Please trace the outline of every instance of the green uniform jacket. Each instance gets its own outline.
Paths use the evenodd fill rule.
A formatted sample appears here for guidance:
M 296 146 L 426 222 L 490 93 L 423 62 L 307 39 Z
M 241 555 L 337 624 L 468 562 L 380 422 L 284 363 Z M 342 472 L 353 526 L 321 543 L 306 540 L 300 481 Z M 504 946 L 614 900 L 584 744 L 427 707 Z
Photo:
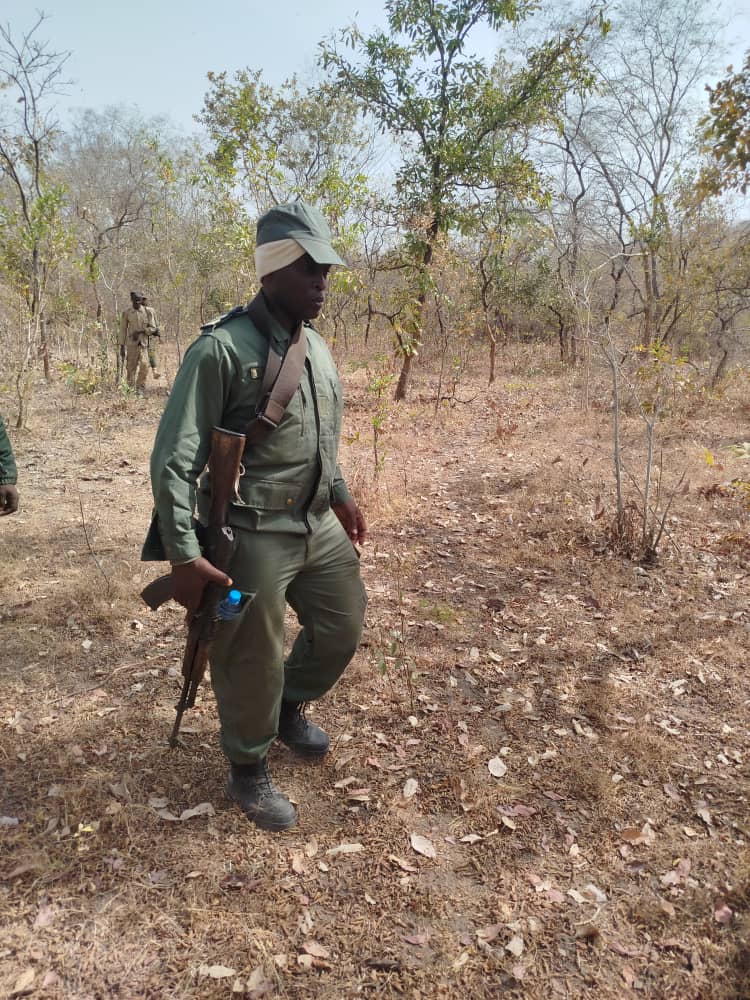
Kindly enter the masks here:
M 17 481 L 17 469 L 11 445 L 4 424 L 3 420 L 0 416 L 0 485 L 15 485 Z
M 211 491 L 205 467 L 209 457 L 211 429 L 216 426 L 242 433 L 256 414 L 269 343 L 244 311 L 237 310 L 202 328 L 201 336 L 187 349 L 158 428 L 151 459 L 151 475 L 155 514 L 141 557 L 145 560 L 191 561 L 201 554 L 193 519 L 195 507 L 204 523 Z M 315 330 L 307 326 L 307 359 L 300 383 L 278 426 L 261 444 L 245 449 L 238 499 L 231 506 L 229 524 L 249 530 L 305 534 L 313 531 L 331 505 L 349 500 L 349 494 L 336 462 L 344 400 L 337 370 L 325 342 Z M 284 355 L 290 336 L 268 312 L 266 319 L 275 351 Z

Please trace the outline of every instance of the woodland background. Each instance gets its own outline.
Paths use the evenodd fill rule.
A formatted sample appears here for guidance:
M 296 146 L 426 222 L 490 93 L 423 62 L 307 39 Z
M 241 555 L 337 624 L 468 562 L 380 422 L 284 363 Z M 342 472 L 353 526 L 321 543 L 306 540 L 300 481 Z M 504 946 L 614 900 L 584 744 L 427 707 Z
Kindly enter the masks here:
M 747 796 L 750 447 L 747 435 L 750 267 L 746 195 L 750 149 L 750 59 L 706 90 L 717 32 L 709 4 L 636 1 L 589 7 L 468 0 L 390 0 L 387 30 L 364 37 L 352 26 L 321 42 L 318 78 L 270 88 L 256 69 L 209 75 L 197 139 L 123 108 L 90 109 L 61 125 L 55 103 L 65 84 L 65 55 L 46 34 L 47 22 L 0 27 L 0 403 L 19 462 L 20 510 L 2 526 L 0 765 L 2 772 L 0 898 L 10 921 L 0 935 L 0 972 L 9 994 L 58 997 L 381 996 L 745 998 L 750 984 Z M 223 799 L 214 705 L 207 687 L 176 755 L 165 750 L 184 637 L 178 608 L 147 619 L 137 593 L 152 573 L 137 560 L 150 509 L 148 456 L 166 391 L 197 326 L 254 294 L 254 221 L 270 204 L 300 195 L 324 208 L 349 267 L 335 272 L 321 326 L 342 372 L 348 400 L 341 462 L 372 527 L 362 563 L 370 597 L 365 643 L 343 682 L 317 711 L 335 739 L 329 763 L 308 773 L 275 749 L 273 775 L 300 802 L 301 828 L 276 839 L 246 827 Z M 117 371 L 116 326 L 132 288 L 148 295 L 160 318 L 163 379 L 137 400 Z M 472 28 L 481 23 L 498 29 L 498 55 L 492 65 L 471 57 Z
M 336 274 L 323 327 L 331 340 L 391 353 L 397 398 L 405 399 L 414 358 L 438 359 L 449 385 L 459 378 L 467 345 L 481 338 L 488 343 L 490 380 L 496 345 L 512 339 L 556 340 L 563 363 L 588 365 L 591 355 L 628 375 L 641 361 L 713 386 L 744 357 L 747 347 L 748 242 L 743 216 L 734 214 L 726 192 L 746 188 L 748 64 L 707 91 L 703 82 L 718 60 L 711 9 L 699 0 L 682 7 L 637 1 L 569 9 L 560 5 L 463 1 L 443 4 L 399 1 L 386 4 L 389 29 L 363 38 L 354 24 L 319 43 L 319 79 L 270 88 L 256 70 L 210 74 L 203 108 L 195 110 L 201 138 L 181 139 L 165 121 L 142 120 L 122 108 L 84 111 L 62 128 L 54 99 L 65 88 L 65 56 L 45 37 L 45 22 L 1 29 L 2 125 L 0 137 L 0 360 L 16 426 L 25 427 L 38 364 L 94 391 L 114 380 L 116 323 L 132 288 L 145 289 L 157 309 L 176 363 L 199 325 L 252 294 L 254 221 L 270 204 L 300 196 L 324 206 L 350 268 Z M 472 30 L 481 24 L 498 30 L 498 56 L 491 66 L 471 55 Z

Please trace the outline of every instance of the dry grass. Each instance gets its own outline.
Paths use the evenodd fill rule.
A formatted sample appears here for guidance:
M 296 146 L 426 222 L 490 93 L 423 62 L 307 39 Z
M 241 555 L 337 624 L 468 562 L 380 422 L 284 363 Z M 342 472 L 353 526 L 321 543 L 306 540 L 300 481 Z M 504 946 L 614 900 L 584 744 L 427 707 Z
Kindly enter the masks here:
M 342 682 L 316 712 L 335 740 L 330 758 L 320 767 L 299 764 L 282 747 L 272 750 L 273 775 L 300 805 L 300 828 L 279 837 L 257 832 L 225 799 L 213 701 L 208 687 L 187 723 L 184 750 L 167 750 L 183 636 L 178 608 L 152 615 L 139 605 L 137 591 L 156 569 L 138 564 L 138 552 L 150 512 L 148 457 L 161 399 L 138 403 L 74 397 L 62 386 L 39 390 L 35 428 L 17 440 L 22 512 L 3 521 L 3 682 L 0 697 L 1 814 L 19 823 L 2 825 L 0 967 L 1 992 L 52 998 L 210 998 L 234 995 L 347 1000 L 363 996 L 442 998 L 658 997 L 685 1000 L 738 1000 L 750 993 L 747 720 L 748 518 L 731 480 L 748 478 L 747 464 L 721 447 L 742 437 L 739 383 L 721 400 L 693 400 L 665 424 L 665 469 L 688 472 L 659 562 L 645 569 L 615 555 L 605 542 L 612 495 L 607 408 L 581 413 L 572 374 L 519 355 L 489 391 L 477 377 L 465 390 L 476 402 L 434 411 L 426 376 L 405 409 L 392 406 L 381 443 L 387 462 L 374 479 L 369 396 L 353 377 L 342 461 L 370 519 L 371 539 L 361 560 L 370 595 L 365 643 Z M 174 814 L 208 801 L 214 813 L 171 823 L 157 813 L 161 799 Z M 624 418 L 631 462 L 640 446 L 637 420 Z M 434 843 L 434 860 L 412 850 L 413 833 Z M 498 755 L 508 770 L 492 778 L 487 762 Z M 362 845 L 358 853 L 327 853 L 344 843 Z M 206 973 L 215 965 L 235 972 L 217 980 Z M 413 798 L 402 795 L 409 777 L 420 783 Z M 719 464 L 706 466 L 701 448 L 714 450 Z

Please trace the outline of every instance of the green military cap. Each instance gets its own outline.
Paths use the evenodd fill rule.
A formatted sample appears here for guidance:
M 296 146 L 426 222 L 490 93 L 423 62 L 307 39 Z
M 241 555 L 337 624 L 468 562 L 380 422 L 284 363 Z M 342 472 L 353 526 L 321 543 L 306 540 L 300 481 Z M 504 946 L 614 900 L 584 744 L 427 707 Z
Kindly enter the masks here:
M 256 245 L 259 247 L 282 240 L 293 239 L 319 264 L 335 264 L 347 266 L 331 245 L 331 233 L 325 218 L 318 209 L 302 201 L 297 201 L 274 206 L 258 219 Z

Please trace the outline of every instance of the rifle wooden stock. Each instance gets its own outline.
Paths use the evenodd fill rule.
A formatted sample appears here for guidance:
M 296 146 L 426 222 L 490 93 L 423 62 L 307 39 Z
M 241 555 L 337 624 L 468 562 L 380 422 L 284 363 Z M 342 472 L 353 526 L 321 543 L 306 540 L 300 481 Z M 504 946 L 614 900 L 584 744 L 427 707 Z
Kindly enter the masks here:
M 211 450 L 208 463 L 211 480 L 211 497 L 204 555 L 217 568 L 228 574 L 235 547 L 235 535 L 228 523 L 229 510 L 240 473 L 241 461 L 245 445 L 245 435 L 214 427 L 211 437 Z M 216 631 L 218 619 L 217 608 L 226 588 L 208 583 L 204 589 L 199 607 L 190 622 L 182 666 L 183 684 L 180 699 L 176 707 L 176 718 L 169 740 L 170 746 L 176 746 L 182 717 L 185 710 L 194 706 L 197 690 L 205 673 L 210 647 Z M 152 581 L 140 595 L 152 610 L 156 610 L 167 600 L 174 596 L 174 583 L 171 573 Z

